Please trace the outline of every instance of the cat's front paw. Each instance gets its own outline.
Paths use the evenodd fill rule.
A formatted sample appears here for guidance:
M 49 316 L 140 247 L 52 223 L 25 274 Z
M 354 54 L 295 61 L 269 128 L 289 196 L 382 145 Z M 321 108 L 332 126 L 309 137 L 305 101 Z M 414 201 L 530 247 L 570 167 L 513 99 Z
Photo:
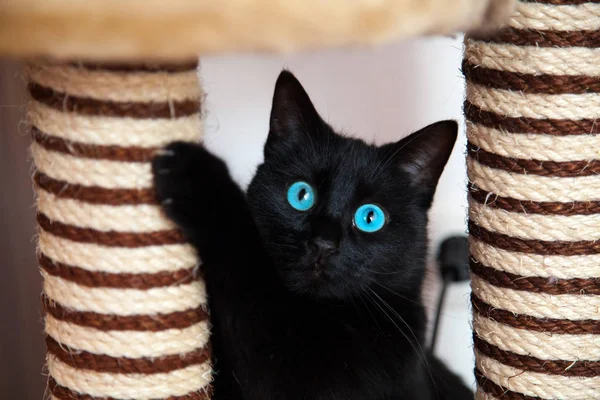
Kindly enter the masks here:
M 163 206 L 168 216 L 181 226 L 187 222 L 192 223 L 196 213 L 209 204 L 202 204 L 213 200 L 211 195 L 223 180 L 228 178 L 228 171 L 223 161 L 213 155 L 200 145 L 186 142 L 173 142 L 158 152 L 152 162 L 152 168 L 156 198 Z

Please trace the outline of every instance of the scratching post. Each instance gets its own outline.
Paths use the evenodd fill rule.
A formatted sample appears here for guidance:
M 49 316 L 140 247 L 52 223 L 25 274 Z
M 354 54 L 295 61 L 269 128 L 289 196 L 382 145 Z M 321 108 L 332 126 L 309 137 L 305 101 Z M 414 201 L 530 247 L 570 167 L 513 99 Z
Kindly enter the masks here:
M 202 281 L 197 278 L 198 261 L 193 250 L 163 214 L 153 195 L 150 161 L 157 149 L 174 140 L 197 141 L 201 137 L 200 91 L 195 62 L 166 65 L 94 65 L 70 63 L 36 63 L 28 67 L 30 101 L 28 114 L 33 140 L 31 150 L 35 166 L 34 179 L 37 198 L 39 233 L 39 261 L 44 280 L 43 296 L 50 392 L 53 400 L 92 399 L 147 399 L 196 400 L 209 398 L 211 376 L 205 291 Z
M 600 3 L 576 0 L 519 1 L 515 13 L 505 28 L 487 39 L 467 38 L 463 68 L 467 81 L 466 115 L 468 122 L 469 227 L 470 231 L 474 341 L 478 399 L 600 399 L 600 130 L 597 120 L 600 116 Z

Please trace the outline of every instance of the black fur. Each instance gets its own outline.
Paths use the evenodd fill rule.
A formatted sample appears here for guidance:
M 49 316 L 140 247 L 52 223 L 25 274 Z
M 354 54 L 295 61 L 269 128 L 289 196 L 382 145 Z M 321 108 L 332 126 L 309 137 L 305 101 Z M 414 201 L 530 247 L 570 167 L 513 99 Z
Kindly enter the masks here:
M 209 297 L 213 328 L 216 400 L 320 400 L 471 399 L 473 394 L 456 377 L 423 349 L 425 317 L 420 298 L 427 246 L 427 215 L 438 179 L 454 146 L 458 125 L 453 121 L 438 122 L 396 143 L 379 147 L 339 135 L 319 117 L 304 89 L 291 73 L 283 71 L 277 81 L 264 160 L 245 195 L 233 181 L 225 164 L 199 145 L 173 142 L 153 163 L 157 193 L 169 216 L 178 224 L 200 254 Z M 352 224 L 356 208 L 367 202 L 380 205 L 386 212 L 388 223 L 379 232 L 363 233 Z M 299 179 L 310 183 L 316 190 L 316 205 L 304 213 L 293 209 L 286 200 L 287 187 Z

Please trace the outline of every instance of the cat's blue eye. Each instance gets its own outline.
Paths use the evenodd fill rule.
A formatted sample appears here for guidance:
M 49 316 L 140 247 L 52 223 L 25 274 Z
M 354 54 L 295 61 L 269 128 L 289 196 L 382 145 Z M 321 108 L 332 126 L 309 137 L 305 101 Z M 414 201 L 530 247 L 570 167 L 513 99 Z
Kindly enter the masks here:
M 288 190 L 287 195 L 287 199 L 290 205 L 295 209 L 301 211 L 305 211 L 309 209 L 314 205 L 315 201 L 315 196 L 313 188 L 307 183 L 302 181 L 293 183 Z
M 357 228 L 362 231 L 370 233 L 375 232 L 383 228 L 385 224 L 386 218 L 384 211 L 378 206 L 373 204 L 365 204 L 358 208 L 356 212 L 354 218 L 354 223 Z

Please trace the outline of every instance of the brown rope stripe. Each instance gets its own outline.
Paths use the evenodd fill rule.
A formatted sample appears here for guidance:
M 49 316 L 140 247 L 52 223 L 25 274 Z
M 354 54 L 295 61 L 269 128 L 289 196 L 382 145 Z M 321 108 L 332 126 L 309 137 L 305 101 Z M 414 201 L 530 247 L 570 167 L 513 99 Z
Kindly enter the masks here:
M 480 164 L 493 168 L 515 173 L 524 174 L 553 177 L 578 177 L 596 175 L 600 174 L 600 160 L 587 160 L 563 162 L 532 160 L 507 157 L 488 152 L 468 142 L 467 149 L 469 156 L 477 160 Z
M 125 162 L 150 162 L 158 149 L 156 148 L 148 148 L 132 146 L 128 147 L 124 147 L 111 145 L 92 145 L 73 141 L 53 136 L 48 135 L 33 127 L 31 132 L 33 140 L 47 150 L 69 154 L 77 157 Z
M 530 396 L 509 390 L 502 387 L 487 378 L 482 372 L 475 368 L 475 376 L 478 386 L 485 392 L 490 395 L 494 396 L 496 398 L 504 400 L 543 400 L 538 397 Z
M 559 279 L 551 281 L 547 278 L 537 277 L 525 277 L 502 271 L 486 266 L 475 260 L 471 259 L 470 264 L 471 271 L 494 286 L 535 293 L 544 293 L 554 295 L 570 294 L 577 295 L 600 295 L 600 278 L 580 279 L 582 278 L 564 279 Z
M 193 268 L 183 269 L 171 272 L 145 273 L 134 274 L 132 273 L 112 273 L 92 271 L 54 261 L 45 255 L 41 253 L 38 256 L 38 260 L 43 270 L 49 274 L 78 284 L 83 286 L 92 287 L 115 288 L 147 290 L 153 288 L 187 284 L 197 279 L 194 277 Z
M 600 32 L 596 31 L 564 31 L 560 32 L 547 30 L 539 30 L 519 29 L 511 27 L 503 27 L 497 31 L 475 35 L 471 35 L 471 39 L 487 42 L 520 46 L 553 47 L 577 47 L 596 48 L 600 47 Z
M 574 241 L 570 242 L 564 241 L 547 241 L 522 239 L 494 232 L 491 232 L 479 226 L 470 219 L 468 225 L 470 234 L 476 238 L 486 243 L 501 249 L 516 252 L 521 252 L 530 254 L 547 255 L 557 255 L 566 256 L 600 254 L 600 241 Z
M 600 376 L 600 361 L 574 360 L 543 360 L 530 356 L 518 354 L 503 350 L 485 341 L 473 333 L 474 346 L 479 352 L 504 364 L 524 371 L 565 376 L 570 377 L 593 377 Z
M 60 400 L 123 400 L 110 397 L 95 397 L 73 391 L 68 388 L 61 386 L 50 376 L 48 378 L 48 385 L 53 396 Z M 202 391 L 196 392 L 181 396 L 172 396 L 164 400 L 210 400 L 213 394 L 213 390 L 211 386 L 208 386 L 206 392 Z
M 73 199 L 92 204 L 113 205 L 129 205 L 152 204 L 158 204 L 153 189 L 111 189 L 94 186 L 84 186 L 54 179 L 41 172 L 35 171 L 33 178 L 34 182 L 39 188 L 60 198 L 66 198 Z
M 200 100 L 187 100 L 168 102 L 117 102 L 106 100 L 100 100 L 75 96 L 55 91 L 35 83 L 30 83 L 28 87 L 31 97 L 35 100 L 59 111 L 64 112 L 74 112 L 85 115 L 92 116 L 113 117 L 143 119 L 172 118 L 192 115 L 198 113 L 200 109 Z
M 176 354 L 165 356 L 150 358 L 136 358 L 116 357 L 100 354 L 94 354 L 89 352 L 76 349 L 72 349 L 65 345 L 58 342 L 50 336 L 46 336 L 46 346 L 49 353 L 55 356 L 64 363 L 74 368 L 84 370 L 90 370 L 101 373 L 118 373 L 125 374 L 129 373 L 142 374 L 150 374 L 165 373 L 186 368 L 193 365 L 198 365 L 203 363 L 210 359 L 210 346 L 206 346 L 184 354 Z
M 141 331 L 156 332 L 171 329 L 183 329 L 209 319 L 207 311 L 203 307 L 164 314 L 121 316 L 71 310 L 64 307 L 60 304 L 51 300 L 43 294 L 42 299 L 42 305 L 45 312 L 58 320 L 76 325 L 93 328 L 103 331 Z
M 126 72 L 166 72 L 171 73 L 184 72 L 194 70 L 198 67 L 198 59 L 185 62 L 177 63 L 112 63 L 108 62 L 102 63 L 80 62 L 68 62 L 67 65 L 84 69 L 95 71 Z
M 501 209 L 511 212 L 516 212 L 530 214 L 559 215 L 569 216 L 578 215 L 590 215 L 600 213 L 600 201 L 578 202 L 536 202 L 528 200 L 521 200 L 505 197 L 497 196 L 496 194 L 481 189 L 470 183 L 469 188 L 469 192 L 472 199 L 489 207 Z
M 150 246 L 176 244 L 182 244 L 186 242 L 179 230 L 175 229 L 143 233 L 108 231 L 102 231 L 86 228 L 74 226 L 51 220 L 44 214 L 38 212 L 37 219 L 38 223 L 43 230 L 56 236 L 77 242 L 90 243 L 111 247 L 121 247 L 134 248 Z
M 474 311 L 480 315 L 506 325 L 516 328 L 545 333 L 582 335 L 583 334 L 600 334 L 600 322 L 593 320 L 574 320 L 541 318 L 537 318 L 527 315 L 515 314 L 509 311 L 495 308 L 485 302 L 472 293 L 471 296 L 471 301 Z
M 548 94 L 571 94 L 594 93 L 600 93 L 600 77 L 592 76 L 573 76 L 551 75 L 542 75 L 522 74 L 514 72 L 490 69 L 471 64 L 467 60 L 463 60 L 462 65 L 462 71 L 466 79 L 474 83 L 494 88 L 527 93 Z
M 597 121 L 592 119 L 574 120 L 541 119 L 519 118 L 513 118 L 491 112 L 485 111 L 465 100 L 464 107 L 465 115 L 468 121 L 488 127 L 503 130 L 512 133 L 542 134 L 560 136 L 595 134 L 600 133 L 600 125 Z

